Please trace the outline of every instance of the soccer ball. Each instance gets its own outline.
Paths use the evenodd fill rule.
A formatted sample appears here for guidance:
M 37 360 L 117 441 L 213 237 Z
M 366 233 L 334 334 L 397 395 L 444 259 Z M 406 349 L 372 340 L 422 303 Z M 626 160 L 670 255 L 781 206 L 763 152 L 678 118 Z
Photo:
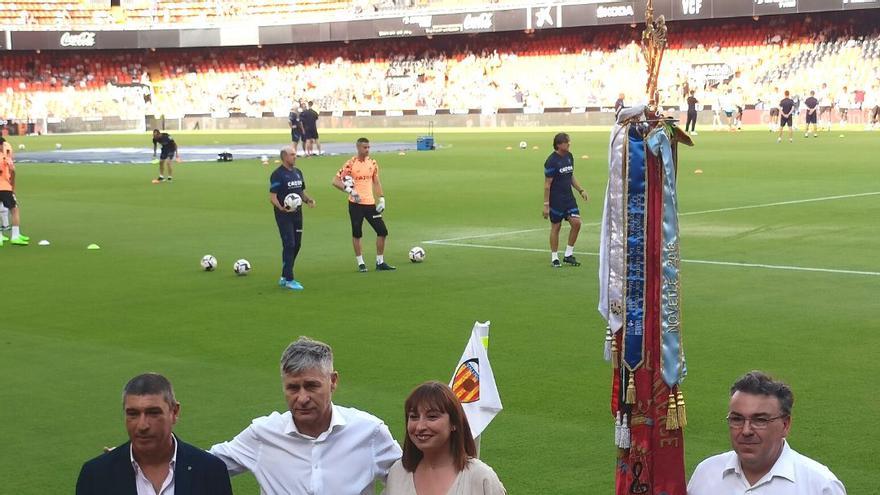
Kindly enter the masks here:
M 295 193 L 292 193 L 287 195 L 284 199 L 283 204 L 285 208 L 289 211 L 294 211 L 301 207 L 302 203 L 302 199 L 300 195 Z
M 25 144 L 19 144 L 18 149 L 21 150 L 25 150 L 26 147 Z
M 526 149 L 527 147 L 528 146 L 526 141 L 521 141 L 519 144 L 519 148 L 522 149 Z
M 426 254 L 425 250 L 421 247 L 416 246 L 409 250 L 409 255 L 408 255 L 411 262 L 415 263 L 419 263 L 424 261 Z
M 235 262 L 233 267 L 234 271 L 237 275 L 242 276 L 246 275 L 250 272 L 251 268 L 251 264 L 245 259 L 240 259 Z
M 260 158 L 261 163 L 264 165 L 268 165 L 269 161 L 269 159 L 267 155 L 262 155 Z
M 62 144 L 60 143 L 56 143 L 55 146 L 56 149 L 62 149 Z
M 213 271 L 217 266 L 218 262 L 216 258 L 212 255 L 208 254 L 202 258 L 200 263 L 202 268 L 206 271 Z

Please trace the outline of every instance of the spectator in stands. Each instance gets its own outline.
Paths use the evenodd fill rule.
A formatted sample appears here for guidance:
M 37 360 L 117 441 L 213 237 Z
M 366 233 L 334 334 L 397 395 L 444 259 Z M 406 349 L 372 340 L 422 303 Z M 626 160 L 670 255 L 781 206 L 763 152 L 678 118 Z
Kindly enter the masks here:
M 793 393 L 787 385 L 759 371 L 752 371 L 738 379 L 731 388 L 727 420 L 733 450 L 704 460 L 698 465 L 690 479 L 687 489 L 688 495 L 712 495 L 738 493 L 764 493 L 771 494 L 788 493 L 810 495 L 846 495 L 845 487 L 827 467 L 793 450 L 786 441 L 792 422 Z

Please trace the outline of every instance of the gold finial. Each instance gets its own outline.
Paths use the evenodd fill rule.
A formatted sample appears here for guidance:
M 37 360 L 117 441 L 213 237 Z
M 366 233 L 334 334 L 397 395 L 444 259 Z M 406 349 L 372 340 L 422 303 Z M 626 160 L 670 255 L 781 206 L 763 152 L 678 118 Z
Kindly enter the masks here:
M 659 70 L 663 54 L 667 45 L 667 29 L 665 25 L 665 17 L 662 15 L 655 21 L 653 13 L 653 0 L 648 0 L 645 13 L 646 21 L 646 27 L 642 34 L 641 47 L 642 53 L 647 65 L 648 80 L 646 86 L 650 109 L 654 111 L 659 104 L 659 95 L 657 89 L 659 74 Z

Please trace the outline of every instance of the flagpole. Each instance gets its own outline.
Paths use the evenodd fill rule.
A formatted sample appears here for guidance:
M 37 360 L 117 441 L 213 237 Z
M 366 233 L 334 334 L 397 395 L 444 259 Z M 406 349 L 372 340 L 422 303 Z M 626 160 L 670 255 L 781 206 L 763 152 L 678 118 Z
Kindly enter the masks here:
M 485 326 L 478 328 L 477 333 L 483 346 L 488 356 L 489 340 L 489 326 Z M 475 456 L 478 460 L 480 458 L 481 442 L 482 434 L 474 439 L 476 451 Z

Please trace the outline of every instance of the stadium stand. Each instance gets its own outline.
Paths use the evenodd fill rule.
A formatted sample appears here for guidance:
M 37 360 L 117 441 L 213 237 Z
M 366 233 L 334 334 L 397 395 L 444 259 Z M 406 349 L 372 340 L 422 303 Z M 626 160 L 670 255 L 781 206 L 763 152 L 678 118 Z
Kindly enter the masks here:
M 480 109 L 487 114 L 506 107 L 540 111 L 553 108 L 610 107 L 621 92 L 630 104 L 644 93 L 637 28 L 615 26 L 586 29 L 482 34 L 477 36 L 447 36 L 279 46 L 161 50 L 17 53 L 6 56 L 0 70 L 0 115 L 8 118 L 93 116 L 210 114 L 221 116 L 236 112 L 257 117 L 267 112 L 283 115 L 301 99 L 313 100 L 321 110 Z M 844 85 L 854 92 L 854 100 L 880 83 L 880 15 L 874 13 L 783 16 L 672 24 L 660 86 L 664 105 L 678 107 L 688 89 L 696 89 L 702 102 L 718 105 L 719 95 L 730 91 L 738 104 L 760 107 L 780 99 L 772 88 L 785 88 L 800 96 L 826 82 L 835 95 Z M 152 88 L 152 99 L 145 101 L 143 88 Z
M 87 0 L 17 0 L 0 3 L 0 28 L 31 29 L 55 28 L 60 29 L 78 29 L 137 28 L 195 26 L 205 27 L 246 22 L 250 23 L 275 24 L 280 19 L 288 19 L 294 15 L 299 16 L 320 15 L 314 20 L 326 20 L 327 15 L 354 17 L 380 13 L 405 12 L 413 9 L 439 11 L 485 6 L 485 2 L 454 0 L 256 0 L 251 1 L 215 0 L 137 0 L 123 1 L 124 8 L 109 7 L 109 2 L 91 2 Z M 489 4 L 513 3 L 496 0 Z

